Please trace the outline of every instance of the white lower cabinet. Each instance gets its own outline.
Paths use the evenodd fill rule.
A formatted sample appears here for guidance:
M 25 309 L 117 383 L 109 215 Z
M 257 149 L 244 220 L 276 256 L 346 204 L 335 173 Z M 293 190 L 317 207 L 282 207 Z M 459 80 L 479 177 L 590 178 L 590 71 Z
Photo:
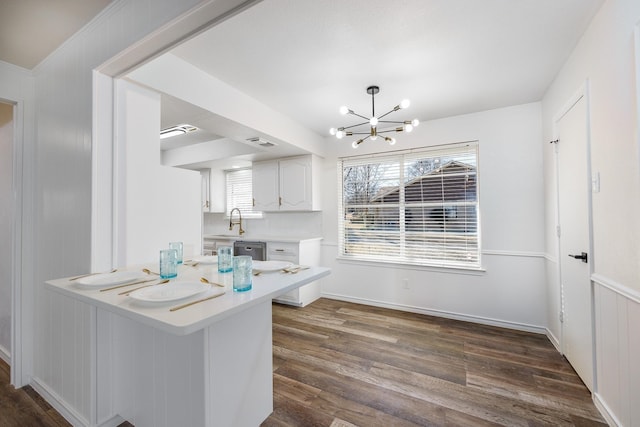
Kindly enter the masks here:
M 297 242 L 289 242 L 267 241 L 267 260 L 287 261 L 297 265 L 314 266 L 318 266 L 320 261 L 320 239 L 310 239 Z M 313 282 L 278 297 L 274 301 L 302 307 L 307 305 L 320 297 L 320 287 L 318 282 Z

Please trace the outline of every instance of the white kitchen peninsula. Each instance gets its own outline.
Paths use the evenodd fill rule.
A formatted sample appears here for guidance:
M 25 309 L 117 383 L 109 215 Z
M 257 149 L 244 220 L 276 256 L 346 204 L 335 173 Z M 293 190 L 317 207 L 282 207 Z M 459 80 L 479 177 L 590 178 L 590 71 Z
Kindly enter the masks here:
M 245 235 L 241 236 L 235 235 L 204 234 L 203 239 L 204 245 L 210 248 L 231 245 L 236 241 L 258 241 L 266 243 L 266 260 L 273 261 L 283 261 L 312 266 L 316 266 L 320 264 L 322 238 L 318 237 L 298 238 L 292 237 L 262 236 L 258 234 Z M 318 299 L 321 295 L 319 283 L 312 282 L 280 295 L 274 299 L 276 302 L 303 307 Z
M 98 289 L 83 289 L 67 278 L 47 281 L 46 288 L 92 306 L 95 313 L 90 350 L 96 400 L 92 405 L 96 425 L 116 425 L 123 420 L 128 420 L 138 427 L 187 425 L 192 426 L 257 426 L 273 411 L 271 303 L 272 298 L 328 275 L 330 270 L 323 267 L 311 267 L 296 274 L 270 273 L 254 277 L 252 291 L 234 294 L 231 287 L 232 274 L 218 274 L 214 266 L 199 265 L 195 267 L 181 265 L 177 279 L 197 280 L 201 277 L 227 285 L 223 296 L 172 312 L 168 309 L 178 304 L 142 305 L 119 292 L 138 286 L 102 292 Z M 199 299 L 195 296 L 184 301 Z M 140 270 L 142 266 L 129 269 Z

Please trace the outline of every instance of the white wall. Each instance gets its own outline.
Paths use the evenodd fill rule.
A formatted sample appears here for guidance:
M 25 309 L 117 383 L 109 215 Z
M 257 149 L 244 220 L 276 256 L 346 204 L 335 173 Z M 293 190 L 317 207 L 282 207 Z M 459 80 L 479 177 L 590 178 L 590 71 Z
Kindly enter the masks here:
M 121 155 L 117 167 L 120 184 L 118 188 L 118 204 L 122 209 L 122 216 L 118 218 L 119 238 L 118 245 L 118 265 L 130 265 L 157 261 L 159 250 L 167 248 L 170 241 L 183 241 L 184 255 L 188 258 L 200 253 L 202 229 L 201 194 L 201 178 L 199 172 L 160 165 L 160 94 L 125 81 L 117 81 L 117 87 L 117 135 L 118 151 Z
M 322 264 L 335 269 L 330 278 L 322 282 L 323 293 L 327 296 L 428 313 L 432 312 L 454 317 L 543 332 L 546 324 L 545 297 L 543 218 L 543 190 L 540 103 L 524 105 L 425 122 L 409 134 L 399 134 L 394 150 L 474 140 L 479 140 L 479 176 L 482 243 L 482 262 L 485 272 L 467 274 L 463 272 L 352 262 L 337 260 L 337 223 L 336 158 L 389 149 L 383 141 L 367 141 L 356 151 L 351 148 L 350 141 L 326 139 L 334 154 L 325 159 L 323 215 L 324 239 Z M 403 279 L 409 279 L 409 290 L 403 289 Z
M 129 74 L 132 79 L 157 90 L 188 102 L 222 117 L 217 124 L 221 134 L 226 134 L 222 127 L 225 126 L 226 120 L 243 125 L 255 131 L 292 144 L 309 152 L 323 156 L 326 149 L 321 137 L 279 112 L 210 75 L 172 54 L 166 54 L 148 63 Z
M 542 102 L 544 138 L 542 144 L 553 139 L 553 118 L 587 79 L 590 97 L 591 169 L 600 175 L 600 192 L 593 194 L 594 253 L 590 255 L 594 263 L 595 322 L 597 370 L 596 401 L 610 417 L 612 423 L 628 426 L 640 424 L 640 407 L 638 401 L 640 378 L 640 346 L 637 341 L 640 334 L 640 251 L 640 171 L 638 152 L 638 106 L 636 96 L 636 75 L 640 70 L 635 68 L 634 26 L 640 22 L 640 3 L 636 0 L 608 0 L 602 7 L 548 90 Z M 557 252 L 555 232 L 556 192 L 556 175 L 552 150 L 545 149 L 545 231 L 549 290 L 547 303 L 548 307 L 560 307 L 560 294 L 557 273 Z M 560 323 L 551 316 L 550 327 L 556 335 L 560 329 Z
M 35 275 L 25 286 L 33 290 L 35 333 L 33 350 L 28 353 L 35 355 L 32 384 L 53 405 L 76 424 L 89 424 L 97 421 L 94 405 L 97 398 L 94 386 L 95 367 L 92 363 L 92 329 L 95 318 L 89 306 L 63 298 L 43 288 L 44 280 L 88 272 L 91 264 L 92 94 L 92 70 L 182 13 L 200 2 L 196 0 L 172 1 L 120 0 L 113 3 L 93 21 L 70 39 L 34 70 L 36 99 L 37 135 L 35 150 L 29 157 L 35 159 L 36 168 L 31 171 L 36 179 L 33 191 L 25 192 L 34 200 L 36 216 L 31 230 L 36 257 L 29 257 L 28 265 Z
M 4 242 L 0 246 L 0 358 L 9 361 L 11 353 L 11 306 L 12 256 L 13 226 L 14 203 L 13 180 L 13 105 L 0 101 L 0 242 Z

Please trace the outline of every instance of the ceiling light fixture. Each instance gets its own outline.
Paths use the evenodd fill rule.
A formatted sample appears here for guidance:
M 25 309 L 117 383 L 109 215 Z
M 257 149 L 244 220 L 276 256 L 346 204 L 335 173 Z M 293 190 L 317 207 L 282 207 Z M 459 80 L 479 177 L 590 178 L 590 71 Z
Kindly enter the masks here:
M 251 137 L 253 138 L 248 138 L 247 141 L 258 145 L 262 147 L 268 148 L 276 146 L 277 144 L 271 141 L 269 141 L 261 137 Z
M 160 139 L 163 139 L 176 136 L 182 135 L 187 133 L 192 132 L 197 130 L 197 128 L 191 125 L 187 124 L 183 124 L 174 126 L 164 129 L 160 131 Z
M 330 134 L 336 136 L 339 140 L 346 136 L 361 135 L 366 135 L 366 136 L 353 142 L 351 146 L 355 149 L 368 138 L 375 141 L 379 135 L 392 146 L 396 143 L 395 138 L 380 135 L 381 133 L 396 132 L 410 132 L 421 123 L 416 119 L 409 121 L 400 121 L 380 120 L 393 112 L 406 108 L 410 105 L 410 101 L 406 99 L 386 113 L 376 117 L 375 110 L 375 96 L 380 90 L 378 86 L 370 86 L 365 90 L 371 95 L 372 105 L 372 114 L 371 119 L 357 113 L 345 106 L 340 107 L 340 113 L 343 115 L 350 114 L 367 120 L 364 122 L 349 126 L 330 129 Z M 347 130 L 369 124 L 369 132 L 356 132 Z M 402 125 L 386 129 L 378 130 L 378 124 L 385 124 Z

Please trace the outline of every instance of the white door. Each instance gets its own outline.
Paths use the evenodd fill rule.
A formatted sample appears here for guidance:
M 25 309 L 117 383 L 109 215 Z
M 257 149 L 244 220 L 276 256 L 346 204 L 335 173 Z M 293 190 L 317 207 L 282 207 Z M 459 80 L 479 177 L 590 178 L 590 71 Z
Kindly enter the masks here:
M 557 123 L 558 137 L 557 143 L 560 238 L 560 274 L 562 294 L 562 348 L 565 355 L 588 388 L 592 390 L 593 382 L 592 296 L 590 276 L 591 272 L 590 231 L 591 182 L 590 177 L 587 124 L 587 109 L 586 100 L 583 95 Z

